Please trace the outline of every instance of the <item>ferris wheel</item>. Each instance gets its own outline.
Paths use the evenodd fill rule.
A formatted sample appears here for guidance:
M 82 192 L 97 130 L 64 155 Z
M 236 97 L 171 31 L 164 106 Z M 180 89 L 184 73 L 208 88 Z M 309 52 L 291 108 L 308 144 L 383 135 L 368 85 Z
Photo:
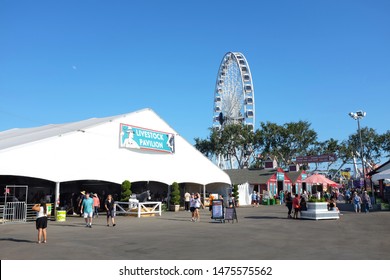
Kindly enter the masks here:
M 249 65 L 244 55 L 238 52 L 227 52 L 221 62 L 218 72 L 214 95 L 214 105 L 213 126 L 222 129 L 225 125 L 237 123 L 241 123 L 249 126 L 254 132 L 255 122 L 255 110 L 254 89 Z

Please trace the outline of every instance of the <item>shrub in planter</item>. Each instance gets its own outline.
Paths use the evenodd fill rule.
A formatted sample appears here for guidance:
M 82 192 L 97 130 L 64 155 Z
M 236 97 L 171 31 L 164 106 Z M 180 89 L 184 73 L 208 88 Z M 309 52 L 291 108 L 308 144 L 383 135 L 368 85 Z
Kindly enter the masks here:
M 122 182 L 121 189 L 122 190 L 121 195 L 121 201 L 124 202 L 129 202 L 129 200 L 132 194 L 131 188 L 131 184 L 130 181 L 126 180 Z
M 170 204 L 173 205 L 179 205 L 180 203 L 180 193 L 179 184 L 176 182 L 174 182 L 171 187 L 170 200 Z
M 324 198 L 316 199 L 318 198 L 312 197 L 310 198 L 309 198 L 308 202 L 312 203 L 317 202 L 326 202 L 326 199 Z

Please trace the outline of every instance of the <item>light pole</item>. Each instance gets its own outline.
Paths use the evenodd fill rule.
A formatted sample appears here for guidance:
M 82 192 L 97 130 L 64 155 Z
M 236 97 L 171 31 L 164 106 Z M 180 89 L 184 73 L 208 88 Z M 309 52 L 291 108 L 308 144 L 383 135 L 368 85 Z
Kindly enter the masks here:
M 360 141 L 360 156 L 362 164 L 362 171 L 364 182 L 364 186 L 365 190 L 366 190 L 365 165 L 364 163 L 363 148 L 362 138 L 360 124 L 360 119 L 364 118 L 366 116 L 366 112 L 360 110 L 356 112 L 351 112 L 350 111 L 349 116 L 355 120 L 357 120 L 359 137 Z M 373 195 L 374 197 L 374 192 Z

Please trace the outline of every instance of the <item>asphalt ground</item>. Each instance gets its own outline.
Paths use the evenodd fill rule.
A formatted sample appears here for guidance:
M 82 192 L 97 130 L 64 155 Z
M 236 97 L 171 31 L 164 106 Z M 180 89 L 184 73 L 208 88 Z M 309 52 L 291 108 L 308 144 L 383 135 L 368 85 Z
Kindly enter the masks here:
M 163 212 L 161 216 L 139 218 L 126 216 L 116 216 L 117 227 L 106 227 L 106 216 L 102 213 L 98 219 L 94 219 L 93 228 L 86 228 L 82 217 L 68 216 L 65 222 L 50 221 L 48 227 L 48 244 L 37 244 L 37 231 L 34 223 L 6 224 L 0 225 L 0 259 L 5 260 L 35 260 L 39 259 L 62 260 L 177 260 L 208 260 L 212 259 L 233 260 L 390 260 L 390 211 L 381 211 L 355 214 L 352 210 L 352 206 L 338 203 L 343 215 L 339 220 L 301 220 L 287 219 L 287 208 L 283 205 L 251 207 L 237 207 L 238 223 L 221 223 L 211 220 L 208 209 L 201 210 L 201 220 L 195 223 L 190 221 L 190 213 L 184 211 L 176 212 Z

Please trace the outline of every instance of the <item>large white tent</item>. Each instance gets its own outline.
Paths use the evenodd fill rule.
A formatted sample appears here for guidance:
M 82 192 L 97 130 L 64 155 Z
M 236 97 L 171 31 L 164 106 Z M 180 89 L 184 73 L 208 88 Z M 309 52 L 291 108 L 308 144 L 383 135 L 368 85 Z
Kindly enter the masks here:
M 151 109 L 144 109 L 133 113 L 103 118 L 94 118 L 72 123 L 49 125 L 32 128 L 13 129 L 0 132 L 0 175 L 24 176 L 49 180 L 58 183 L 79 180 L 101 180 L 121 184 L 124 180 L 137 181 L 155 181 L 169 185 L 173 182 L 195 184 L 206 186 L 228 187 L 231 183 L 229 176 L 197 150 L 174 130 Z M 160 132 L 164 135 L 170 135 L 175 139 L 171 143 L 174 147 L 174 151 L 170 152 L 145 149 L 134 149 L 122 146 L 123 133 L 122 126 L 124 125 L 138 127 L 137 132 L 149 135 Z

